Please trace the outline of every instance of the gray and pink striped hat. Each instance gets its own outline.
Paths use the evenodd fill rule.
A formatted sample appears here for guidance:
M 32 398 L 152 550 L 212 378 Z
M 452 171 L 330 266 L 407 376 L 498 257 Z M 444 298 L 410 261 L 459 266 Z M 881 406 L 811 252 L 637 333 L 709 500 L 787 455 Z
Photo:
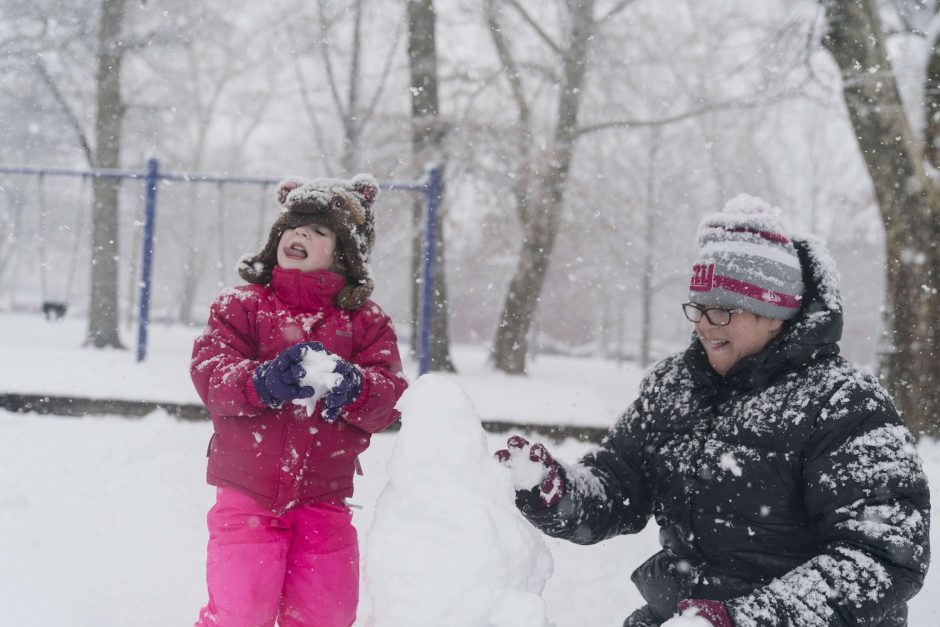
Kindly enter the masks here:
M 742 194 L 727 202 L 722 213 L 707 215 L 700 224 L 697 238 L 700 249 L 698 258 L 693 266 L 689 297 L 692 302 L 700 305 L 732 309 L 743 309 L 765 317 L 785 320 L 797 316 L 804 291 L 801 268 L 798 255 L 780 220 L 778 208 L 772 208 L 760 198 Z

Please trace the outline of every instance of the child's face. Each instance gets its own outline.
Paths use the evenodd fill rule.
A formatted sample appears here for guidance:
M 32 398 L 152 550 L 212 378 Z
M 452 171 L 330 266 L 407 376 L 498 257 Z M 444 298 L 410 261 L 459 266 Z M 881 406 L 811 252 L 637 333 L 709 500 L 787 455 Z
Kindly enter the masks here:
M 313 223 L 284 231 L 280 238 L 277 250 L 277 260 L 278 266 L 284 269 L 297 269 L 303 272 L 312 272 L 318 270 L 328 270 L 333 267 L 336 244 L 336 235 L 329 227 Z

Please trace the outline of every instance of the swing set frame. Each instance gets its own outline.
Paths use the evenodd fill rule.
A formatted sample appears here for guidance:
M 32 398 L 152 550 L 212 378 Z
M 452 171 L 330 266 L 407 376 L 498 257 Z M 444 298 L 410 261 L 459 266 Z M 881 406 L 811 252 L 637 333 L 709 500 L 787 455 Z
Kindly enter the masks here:
M 44 203 L 43 181 L 52 176 L 83 177 L 83 181 L 95 178 L 130 179 L 143 181 L 145 185 L 144 228 L 142 240 L 137 349 L 136 354 L 137 363 L 146 360 L 150 307 L 154 246 L 154 235 L 159 181 L 170 181 L 184 183 L 216 183 L 220 189 L 227 184 L 266 186 L 276 185 L 280 179 L 259 177 L 227 176 L 161 171 L 157 157 L 150 157 L 144 170 L 112 169 L 81 169 L 34 166 L 0 166 L 0 174 L 38 176 L 39 202 Z M 434 275 L 437 224 L 439 205 L 443 192 L 443 180 L 440 166 L 432 165 L 426 169 L 424 178 L 416 182 L 382 181 L 379 189 L 423 194 L 425 199 L 426 215 L 420 307 L 418 314 L 418 358 L 419 376 L 430 370 L 430 334 L 433 313 Z M 43 308 L 47 317 L 64 315 L 64 310 L 59 313 L 62 303 L 46 302 L 45 268 L 42 268 Z M 40 205 L 40 219 L 44 218 L 44 207 Z M 82 236 L 80 227 L 76 232 L 76 239 Z M 79 214 L 79 225 L 83 224 L 83 216 Z M 71 290 L 71 279 L 67 288 Z

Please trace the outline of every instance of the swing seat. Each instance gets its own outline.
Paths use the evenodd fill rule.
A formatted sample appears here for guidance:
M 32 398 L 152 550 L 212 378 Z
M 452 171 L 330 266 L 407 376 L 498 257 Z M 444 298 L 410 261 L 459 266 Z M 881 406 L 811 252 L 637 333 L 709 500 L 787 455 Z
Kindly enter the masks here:
M 61 319 L 66 314 L 68 305 L 66 302 L 58 301 L 44 301 L 42 304 L 42 311 L 48 321 L 53 321 Z

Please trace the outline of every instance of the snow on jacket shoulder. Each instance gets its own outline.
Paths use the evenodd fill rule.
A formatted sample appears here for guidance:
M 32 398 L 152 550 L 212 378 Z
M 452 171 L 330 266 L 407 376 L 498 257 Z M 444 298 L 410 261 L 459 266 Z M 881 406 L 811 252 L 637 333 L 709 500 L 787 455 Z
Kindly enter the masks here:
M 332 272 L 303 273 L 275 268 L 270 286 L 246 285 L 223 291 L 211 306 L 207 327 L 194 343 L 191 374 L 195 387 L 212 416 L 215 429 L 209 452 L 208 479 L 210 484 L 237 486 L 277 512 L 299 503 L 350 497 L 356 458 L 369 444 L 370 434 L 386 428 L 400 416 L 393 406 L 406 388 L 395 333 L 388 316 L 371 300 L 355 311 L 339 309 L 332 301 L 345 280 Z M 320 418 L 319 405 L 309 417 L 302 406 L 286 403 L 279 408 L 268 408 L 258 397 L 251 378 L 256 367 L 298 342 L 320 341 L 326 349 L 358 366 L 362 374 L 361 394 L 345 408 L 340 419 L 331 425 Z
M 837 356 L 842 317 L 835 280 L 821 271 L 828 264 L 810 244 L 798 242 L 807 290 L 801 314 L 763 352 L 743 359 L 723 377 L 713 372 L 697 339 L 685 352 L 658 363 L 643 381 L 639 395 L 597 449 L 566 470 L 569 488 L 554 509 L 548 510 L 527 499 L 518 500 L 525 515 L 548 534 L 585 544 L 642 529 L 652 514 L 659 525 L 662 549 L 634 571 L 632 578 L 648 604 L 636 613 L 665 622 L 683 597 L 725 600 L 735 626 L 906 625 L 906 602 L 921 588 L 929 560 L 929 492 L 912 436 L 901 421 L 891 399 L 875 379 Z

